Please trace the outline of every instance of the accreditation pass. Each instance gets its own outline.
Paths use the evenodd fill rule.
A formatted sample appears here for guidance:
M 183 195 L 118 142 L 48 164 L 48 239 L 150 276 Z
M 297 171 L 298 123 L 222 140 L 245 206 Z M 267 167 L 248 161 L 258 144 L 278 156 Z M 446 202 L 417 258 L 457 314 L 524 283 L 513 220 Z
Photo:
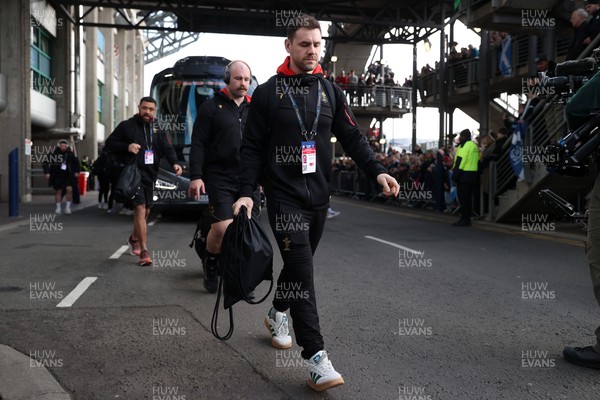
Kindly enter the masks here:
M 307 174 L 316 172 L 316 148 L 315 141 L 304 141 L 301 143 L 302 149 L 302 173 Z

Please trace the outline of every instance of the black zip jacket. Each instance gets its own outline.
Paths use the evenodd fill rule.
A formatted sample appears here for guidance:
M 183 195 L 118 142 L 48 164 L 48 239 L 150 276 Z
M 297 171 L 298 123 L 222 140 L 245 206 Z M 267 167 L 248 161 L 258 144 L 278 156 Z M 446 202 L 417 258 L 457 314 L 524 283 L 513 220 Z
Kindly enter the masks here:
M 212 98 L 204 102 L 200 107 L 194 124 L 189 159 L 190 179 L 203 179 L 208 182 L 215 183 L 225 183 L 238 186 L 240 159 L 240 151 L 241 139 L 248 112 L 249 96 L 238 106 L 227 94 L 226 89 L 223 89 Z
M 165 157 L 171 166 L 178 163 L 176 154 L 167 135 L 163 132 L 159 131 L 158 125 L 153 123 L 145 124 L 142 118 L 137 114 L 131 118 L 120 123 L 106 140 L 105 145 L 105 149 L 114 154 L 120 162 L 126 165 L 131 161 L 133 157 L 137 157 L 137 164 L 142 172 L 142 184 L 149 186 L 156 181 L 161 158 Z M 151 147 L 154 153 L 154 164 L 145 164 L 144 152 Z M 141 145 L 140 152 L 136 155 L 128 151 L 128 147 L 132 142 Z M 150 132 L 152 136 L 152 140 L 150 140 Z
M 61 175 L 69 175 L 72 179 L 75 173 L 80 173 L 80 167 L 78 159 L 72 151 L 68 149 L 64 152 L 60 151 L 60 147 L 56 147 L 52 154 L 48 158 L 48 160 L 43 163 L 43 169 L 45 174 L 49 174 L 53 177 Z M 62 167 L 63 162 L 67 168 L 63 171 Z
M 332 144 L 330 140 L 333 133 L 344 149 L 358 165 L 374 179 L 381 173 L 387 173 L 385 168 L 376 158 L 351 111 L 346 103 L 344 94 L 337 85 L 333 84 L 336 105 L 334 115 L 322 81 L 321 93 L 317 96 L 318 80 L 324 80 L 319 65 L 313 75 L 296 75 L 289 67 L 289 58 L 283 64 L 278 69 L 278 74 L 254 91 L 241 147 L 241 164 L 240 175 L 241 191 L 240 196 L 250 197 L 259 182 L 263 186 L 267 197 L 302 209 L 320 209 L 328 206 L 330 194 L 330 178 L 332 167 Z M 317 160 L 316 173 L 302 174 L 301 142 L 305 140 L 301 133 L 301 128 L 289 98 L 290 94 L 294 96 L 306 128 L 310 131 L 316 115 L 317 98 L 321 103 L 321 110 L 318 123 L 317 134 L 313 139 L 316 143 Z M 282 82 L 287 82 L 288 88 L 282 88 Z M 269 110 L 276 105 L 276 111 Z

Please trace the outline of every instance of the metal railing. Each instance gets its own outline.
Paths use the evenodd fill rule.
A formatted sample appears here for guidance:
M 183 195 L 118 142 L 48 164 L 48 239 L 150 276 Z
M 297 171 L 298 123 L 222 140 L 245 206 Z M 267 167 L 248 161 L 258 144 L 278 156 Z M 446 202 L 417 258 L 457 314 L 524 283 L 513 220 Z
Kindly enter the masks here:
M 478 82 L 478 72 L 479 58 L 471 58 L 469 59 L 463 60 L 452 63 L 449 64 L 448 69 L 449 71 L 450 93 L 454 91 L 453 89 L 468 87 L 474 87 Z
M 348 104 L 355 107 L 379 107 L 388 108 L 391 112 L 395 109 L 410 109 L 412 106 L 412 87 L 381 85 L 375 85 L 371 86 L 363 85 L 359 85 L 354 88 L 348 87 L 342 87 L 342 90 L 346 96 Z
M 333 193 L 346 195 L 354 197 L 362 196 L 365 194 L 364 179 L 358 171 L 343 171 L 333 170 L 332 173 L 331 188 Z

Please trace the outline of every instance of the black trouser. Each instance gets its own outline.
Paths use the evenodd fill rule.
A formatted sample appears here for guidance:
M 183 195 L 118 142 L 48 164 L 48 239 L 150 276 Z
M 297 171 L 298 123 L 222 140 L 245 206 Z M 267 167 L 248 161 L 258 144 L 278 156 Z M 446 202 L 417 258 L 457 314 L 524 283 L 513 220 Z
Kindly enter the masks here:
M 290 309 L 293 327 L 298 345 L 303 347 L 302 356 L 306 360 L 325 347 L 320 329 L 314 286 L 313 257 L 322 234 L 327 213 L 327 208 L 316 210 L 300 209 L 269 199 L 267 207 L 270 225 L 272 229 L 284 263 L 283 268 L 279 276 L 273 306 L 277 311 L 284 312 Z
M 102 176 L 98 176 L 99 185 L 98 202 L 100 203 L 104 202 L 108 202 L 109 191 L 110 187 L 110 180 L 108 177 Z
M 457 185 L 457 193 L 460 205 L 461 220 L 470 221 L 472 210 L 472 198 L 474 183 L 465 183 L 459 182 Z

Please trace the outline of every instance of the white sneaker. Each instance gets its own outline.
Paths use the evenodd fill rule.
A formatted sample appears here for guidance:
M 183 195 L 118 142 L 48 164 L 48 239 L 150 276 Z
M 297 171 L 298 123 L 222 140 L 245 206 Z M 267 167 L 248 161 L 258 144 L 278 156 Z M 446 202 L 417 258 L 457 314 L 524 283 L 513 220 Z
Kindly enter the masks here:
M 71 210 L 70 206 L 66 205 L 68 206 L 65 206 L 64 213 L 66 215 L 70 215 L 72 213 Z
M 328 220 L 329 219 L 333 218 L 339 215 L 340 213 L 339 211 L 335 211 L 331 209 L 328 209 L 327 216 Z
M 273 347 L 280 349 L 287 349 L 292 347 L 292 340 L 289 334 L 288 321 L 287 315 L 285 313 L 276 311 L 272 308 L 267 314 L 264 321 L 265 325 L 270 332 L 272 336 L 271 342 Z M 272 310 L 275 315 L 273 320 L 272 318 Z
M 59 216 L 62 212 L 61 207 L 59 206 L 57 206 L 55 210 L 55 214 L 59 214 Z
M 309 387 L 318 392 L 322 391 L 344 384 L 344 380 L 340 374 L 334 369 L 326 351 L 322 350 L 311 357 L 308 362 L 310 378 L 308 382 Z

